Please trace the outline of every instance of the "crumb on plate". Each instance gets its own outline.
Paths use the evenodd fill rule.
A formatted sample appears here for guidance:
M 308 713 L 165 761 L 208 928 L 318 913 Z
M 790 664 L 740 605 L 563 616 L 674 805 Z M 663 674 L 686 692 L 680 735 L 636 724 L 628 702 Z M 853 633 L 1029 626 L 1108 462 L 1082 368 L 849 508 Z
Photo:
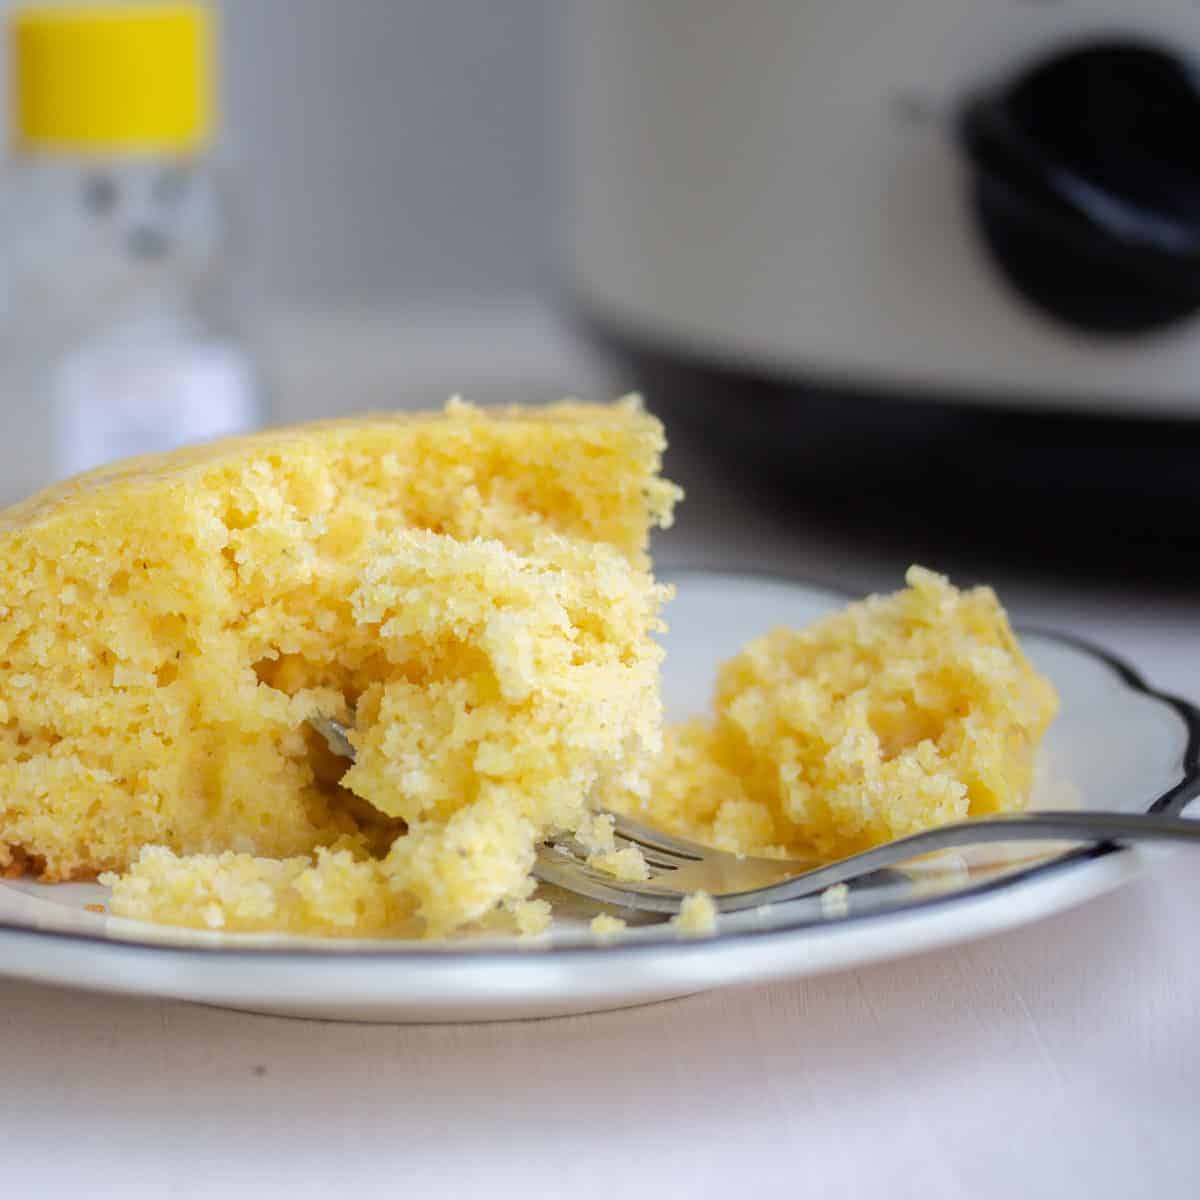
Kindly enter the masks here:
M 601 940 L 609 940 L 627 929 L 627 923 L 624 919 L 605 913 L 600 913 L 593 917 L 589 925 L 590 932 Z
M 543 899 L 526 899 L 515 902 L 510 909 L 520 935 L 527 937 L 537 936 L 548 931 L 552 923 L 552 909 L 550 903 Z
M 849 911 L 849 886 L 845 883 L 837 883 L 823 890 L 820 894 L 820 901 L 823 913 L 826 917 L 839 917 L 847 915 Z
M 629 846 L 624 849 L 591 854 L 587 860 L 588 865 L 622 882 L 639 882 L 649 879 L 650 875 L 649 867 L 640 849 L 635 846 Z
M 681 936 L 690 937 L 703 937 L 715 934 L 717 929 L 717 911 L 711 896 L 702 891 L 696 891 L 683 899 L 678 913 L 670 919 L 670 924 Z

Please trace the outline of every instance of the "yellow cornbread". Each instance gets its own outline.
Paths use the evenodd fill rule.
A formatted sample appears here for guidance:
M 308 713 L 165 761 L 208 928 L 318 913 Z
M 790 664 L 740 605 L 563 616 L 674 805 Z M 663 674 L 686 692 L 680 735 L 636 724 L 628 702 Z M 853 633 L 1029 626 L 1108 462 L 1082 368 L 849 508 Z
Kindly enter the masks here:
M 509 909 L 518 933 L 525 937 L 532 938 L 548 931 L 552 923 L 552 910 L 548 901 L 541 899 L 524 899 L 510 904 Z
M 624 557 L 606 545 L 570 543 L 548 534 L 535 559 L 522 559 L 492 542 L 459 543 L 429 534 L 408 534 L 403 546 L 372 563 L 353 601 L 356 618 L 376 630 L 380 651 L 402 663 L 414 643 L 423 647 L 422 674 L 369 687 L 358 704 L 357 761 L 341 782 L 389 816 L 404 818 L 409 834 L 394 843 L 384 866 L 420 898 L 425 919 L 440 929 L 483 914 L 497 899 L 514 895 L 528 875 L 537 842 L 550 829 L 577 829 L 589 816 L 588 798 L 608 788 L 640 787 L 646 752 L 660 747 L 659 647 L 648 638 L 665 591 L 633 573 Z
M 249 856 L 178 860 L 157 853 L 142 855 L 127 878 L 115 881 L 112 908 L 120 915 L 236 929 L 283 927 L 362 935 L 397 925 L 399 895 L 414 905 L 427 934 L 440 934 L 485 916 L 498 902 L 524 899 L 537 843 L 552 831 L 593 825 L 590 806 L 598 790 L 639 787 L 648 757 L 660 747 L 659 649 L 649 638 L 664 593 L 610 546 L 572 542 L 547 532 L 532 557 L 519 556 L 495 541 L 463 541 L 424 531 L 401 531 L 378 542 L 361 584 L 350 596 L 351 612 L 382 660 L 381 680 L 369 683 L 358 699 L 352 735 L 357 759 L 339 781 L 381 815 L 403 821 L 405 830 L 380 860 L 360 862 L 329 854 L 304 871 L 263 859 L 260 874 Z M 308 692 L 303 702 L 329 712 L 346 707 L 341 697 Z M 273 910 L 265 900 L 252 911 L 240 898 L 245 890 L 280 893 Z M 239 899 L 219 916 L 214 895 L 222 890 Z M 381 888 L 395 895 L 382 903 L 375 895 Z
M 103 468 L 0 514 L 0 870 L 34 869 L 47 881 L 107 873 L 113 914 L 210 929 L 357 936 L 432 936 L 468 926 L 540 934 L 551 924 L 548 902 L 532 898 L 534 848 L 550 831 L 571 830 L 590 865 L 629 882 L 648 876 L 637 849 L 618 849 L 600 805 L 629 811 L 652 824 L 738 852 L 834 857 L 947 820 L 1021 808 L 1028 799 L 1035 750 L 1058 705 L 1052 686 L 1027 663 L 990 588 L 959 592 L 940 576 L 912 567 L 906 591 L 853 604 L 801 631 L 778 630 L 754 641 L 719 671 L 713 715 L 660 732 L 658 611 L 668 592 L 654 583 L 646 550 L 649 527 L 668 523 L 677 491 L 659 477 L 662 428 L 634 403 L 495 412 L 453 403 L 444 414 L 374 417 L 282 430 Z M 355 764 L 334 756 L 306 722 L 317 712 L 351 725 Z M 712 898 L 694 893 L 671 924 L 684 937 L 715 932 Z M 610 938 L 618 923 L 601 916 L 591 930 Z M 832 916 L 844 900 L 830 891 L 823 900 Z
M 599 913 L 590 920 L 589 931 L 601 941 L 609 940 L 627 929 L 627 922 L 622 918 L 605 913 Z
M 1025 659 L 990 588 L 959 592 L 942 577 L 914 566 L 904 591 L 855 603 L 801 631 L 778 630 L 753 642 L 719 671 L 714 717 L 668 728 L 664 751 L 649 771 L 649 790 L 636 771 L 608 775 L 599 797 L 662 827 L 738 852 L 833 857 L 952 819 L 1022 808 L 1028 798 L 1035 750 L 1058 705 L 1053 688 Z M 460 761 L 453 729 L 427 715 L 408 729 L 369 690 L 359 703 L 369 728 L 356 738 L 361 758 L 346 780 L 363 775 L 361 794 L 413 826 L 380 862 L 337 849 L 282 864 L 235 855 L 181 860 L 152 849 L 115 885 L 112 908 L 117 913 L 212 927 L 362 934 L 403 932 L 416 896 L 437 931 L 455 922 L 439 919 L 438 895 L 454 896 L 452 915 L 465 920 L 502 898 L 522 932 L 542 931 L 550 919 L 546 904 L 524 898 L 534 839 L 512 828 L 525 812 L 538 830 L 556 821 L 573 829 L 591 864 L 625 880 L 645 879 L 648 868 L 636 849 L 616 850 L 611 817 L 575 809 L 554 784 L 564 765 L 521 767 L 522 788 L 491 805 L 476 800 L 429 826 L 427 844 L 413 838 L 426 814 L 453 811 L 458 794 L 478 795 L 481 781 Z M 354 612 L 378 625 L 377 643 L 413 636 L 415 616 L 395 603 L 400 581 L 407 597 L 421 596 L 420 555 L 447 539 L 406 533 L 404 554 L 379 558 L 353 599 Z M 503 552 L 475 543 L 446 548 L 437 568 L 462 578 L 452 609 L 481 612 L 485 594 L 494 598 L 501 621 L 520 592 L 519 577 L 481 574 L 471 560 Z M 584 587 L 588 605 L 616 624 L 646 622 L 623 589 L 608 597 L 587 590 L 585 564 L 575 560 L 572 588 Z M 672 925 L 683 936 L 703 936 L 717 929 L 712 899 L 698 892 L 686 899 Z M 464 615 L 466 645 L 504 647 L 500 660 L 527 664 L 516 676 L 516 695 L 523 695 L 529 658 L 518 636 L 492 640 Z M 821 898 L 827 916 L 845 912 L 845 888 L 830 888 Z M 577 715 L 581 739 L 607 706 L 586 703 Z M 600 916 L 591 931 L 608 936 L 617 926 Z M 404 683 L 383 685 L 378 695 L 409 694 Z M 436 708 L 436 690 L 412 701 L 421 708 Z M 556 624 L 544 615 L 528 624 L 544 633 Z M 411 854 L 427 855 L 431 870 L 413 869 Z M 521 712 L 495 709 L 494 717 L 520 723 Z M 421 625 L 416 634 L 434 644 L 437 630 Z M 457 858 L 447 850 L 452 841 L 470 852 Z M 397 881 L 405 881 L 407 901 L 397 902 Z M 453 794 L 438 789 L 445 780 L 456 781 Z M 551 745 L 554 736 L 543 730 L 539 746 Z M 498 690 L 505 671 L 492 668 Z M 503 742 L 503 723 L 492 731 Z
M 665 750 L 650 770 L 649 792 L 636 772 L 608 776 L 599 798 L 665 828 L 738 852 L 834 857 L 947 820 L 1021 808 L 1028 798 L 1035 749 L 1058 704 L 1052 687 L 1026 661 L 990 588 L 959 592 L 942 577 L 914 566 L 905 591 L 856 603 L 800 631 L 778 630 L 752 643 L 719 671 L 714 717 L 668 728 Z M 441 812 L 455 801 L 424 778 L 427 765 L 470 795 L 480 782 L 465 768 L 452 767 L 459 746 L 451 729 L 425 716 L 412 730 L 374 710 L 369 692 L 358 708 L 370 718 L 367 734 L 356 737 L 372 803 L 414 823 L 381 862 L 337 850 L 283 864 L 237 856 L 179 860 L 153 849 L 114 887 L 113 912 L 212 927 L 362 934 L 406 932 L 409 909 L 396 903 L 398 881 L 423 902 L 434 932 L 451 927 L 437 897 L 453 896 L 452 917 L 464 920 L 502 898 L 523 932 L 544 930 L 549 914 L 543 902 L 524 899 L 534 842 L 527 827 L 546 828 L 536 815 L 539 795 L 554 811 L 558 768 L 522 770 L 523 790 L 489 805 L 476 800 L 428 827 L 428 842 L 416 841 L 423 811 Z M 429 535 L 405 535 L 406 554 L 381 559 L 362 585 L 372 604 L 355 595 L 355 611 L 379 623 L 378 643 L 409 635 L 414 617 L 394 604 L 395 577 L 419 569 L 415 547 L 439 542 Z M 647 866 L 636 850 L 616 851 L 611 818 L 577 810 L 556 819 L 573 829 L 591 864 L 625 880 L 645 879 Z M 712 899 L 699 892 L 685 900 L 672 924 L 682 936 L 702 936 L 716 931 Z M 440 568 L 463 572 L 462 602 L 477 612 L 479 572 L 463 569 L 467 558 L 487 552 L 479 543 L 448 549 Z M 617 600 L 588 596 L 617 623 L 629 616 L 623 591 Z M 485 585 L 502 610 L 513 585 L 496 574 Z M 844 889 L 828 889 L 821 900 L 829 916 L 845 911 Z M 605 708 L 592 705 L 579 713 L 581 738 Z M 478 647 L 489 642 L 467 619 L 469 642 Z M 608 918 L 596 919 L 593 933 L 612 933 Z M 414 869 L 409 855 L 416 852 L 433 867 Z M 535 813 L 518 834 L 513 822 Z M 432 730 L 435 741 L 412 743 Z M 455 858 L 451 843 L 470 851 Z
M 501 899 L 522 899 L 537 833 L 581 819 L 596 785 L 633 787 L 658 734 L 658 651 L 651 637 L 663 591 L 652 583 L 645 551 L 649 526 L 668 521 L 677 490 L 658 477 L 662 428 L 634 404 L 483 412 L 455 403 L 443 414 L 373 417 L 281 430 L 103 468 L 0 513 L 0 868 L 32 864 L 46 880 L 123 870 L 149 845 L 137 869 L 118 885 L 113 911 L 216 927 L 389 929 L 416 907 L 432 932 L 475 918 Z M 341 768 L 304 722 L 316 710 L 344 719 L 356 709 L 358 763 L 340 787 Z
M 780 629 L 754 641 L 718 672 L 714 717 L 669 728 L 645 798 L 625 796 L 614 802 L 652 824 L 734 852 L 833 858 L 943 822 L 1022 808 L 1028 801 L 1036 747 L 1058 707 L 1054 689 L 1027 661 L 991 588 L 959 592 L 943 577 L 913 566 L 906 590 L 857 602 L 799 631 Z
M 127 875 L 102 875 L 100 881 L 113 886 L 109 909 L 116 915 L 218 931 L 271 932 L 352 936 L 391 935 L 402 932 L 418 937 L 421 924 L 414 918 L 414 902 L 406 893 L 391 886 L 378 861 L 364 857 L 355 850 L 318 848 L 314 855 L 275 859 L 228 851 L 218 854 L 201 853 L 178 856 L 164 846 L 146 846 Z
M 680 905 L 679 912 L 670 919 L 670 924 L 681 937 L 702 937 L 714 935 L 717 930 L 717 909 L 711 897 L 706 892 L 698 891 L 685 897 Z

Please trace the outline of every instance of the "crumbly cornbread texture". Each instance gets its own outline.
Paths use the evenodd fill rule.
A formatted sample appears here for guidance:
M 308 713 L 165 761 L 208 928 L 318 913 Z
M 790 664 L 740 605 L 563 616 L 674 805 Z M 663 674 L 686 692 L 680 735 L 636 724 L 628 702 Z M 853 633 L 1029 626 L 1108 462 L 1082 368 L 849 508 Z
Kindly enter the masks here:
M 606 913 L 599 913 L 590 920 L 589 927 L 590 932 L 602 941 L 610 940 L 627 929 L 627 922 L 622 918 Z
M 276 928 L 362 935 L 401 929 L 409 900 L 428 934 L 441 934 L 486 915 L 498 902 L 523 900 L 538 843 L 549 831 L 593 826 L 590 805 L 598 789 L 639 787 L 647 756 L 659 747 L 658 648 L 648 637 L 662 591 L 634 573 L 620 553 L 604 545 L 579 546 L 549 533 L 535 558 L 521 557 L 494 541 L 459 542 L 443 534 L 403 530 L 382 542 L 350 604 L 356 619 L 370 628 L 388 669 L 359 696 L 355 720 L 356 760 L 339 783 L 369 802 L 370 811 L 404 823 L 384 857 L 356 862 L 350 850 L 320 855 L 311 867 L 237 855 L 174 857 L 158 849 L 144 852 L 127 878 L 114 880 L 113 911 L 122 915 L 240 930 Z
M 164 846 L 146 846 L 127 875 L 103 874 L 100 881 L 112 886 L 109 910 L 116 915 L 218 931 L 279 932 L 333 936 L 389 936 L 404 930 L 417 937 L 422 930 L 410 895 L 392 886 L 377 860 L 364 856 L 357 844 L 351 848 L 318 848 L 314 855 L 275 859 L 230 851 L 179 856 Z
M 646 549 L 649 526 L 668 522 L 677 490 L 659 478 L 662 428 L 634 404 L 495 411 L 452 404 L 444 414 L 374 417 L 283 430 L 114 465 L 75 479 L 0 515 L 0 868 L 32 864 L 45 880 L 83 877 L 140 863 L 115 889 L 114 912 L 216 927 L 380 932 L 418 911 L 428 932 L 440 932 L 524 896 L 536 836 L 584 817 L 591 792 L 602 785 L 643 790 L 639 774 L 658 737 L 658 650 L 651 637 L 664 591 L 652 583 Z M 357 762 L 348 775 L 305 723 L 317 711 L 346 720 L 355 711 Z
M 800 631 L 780 629 L 756 640 L 719 670 L 713 717 L 670 727 L 646 798 L 625 796 L 619 804 L 650 823 L 734 852 L 835 858 L 943 822 L 1024 808 L 1029 797 L 1036 747 L 1057 709 L 1056 691 L 1027 661 L 991 588 L 959 592 L 941 575 L 913 566 L 906 590 L 852 604 Z
M 669 922 L 681 937 L 702 937 L 714 935 L 717 930 L 717 909 L 711 896 L 704 892 L 698 891 L 685 897 L 681 903 L 679 911 Z

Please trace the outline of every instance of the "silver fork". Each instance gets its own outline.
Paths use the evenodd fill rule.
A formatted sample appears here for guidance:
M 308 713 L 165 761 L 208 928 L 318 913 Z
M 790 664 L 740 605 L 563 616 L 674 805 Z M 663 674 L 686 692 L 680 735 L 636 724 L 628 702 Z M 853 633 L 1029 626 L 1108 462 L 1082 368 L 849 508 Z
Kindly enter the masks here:
M 966 820 L 917 833 L 841 859 L 815 866 L 812 861 L 739 856 L 668 834 L 616 813 L 614 831 L 618 849 L 632 844 L 643 852 L 651 877 L 641 882 L 621 882 L 592 867 L 560 837 L 541 846 L 533 873 L 540 879 L 593 899 L 638 910 L 675 914 L 685 896 L 699 889 L 710 894 L 718 911 L 729 912 L 801 898 L 932 852 L 985 843 L 1056 840 L 1091 842 L 1189 841 L 1200 845 L 1200 820 L 1144 814 L 1092 811 L 1045 811 Z
M 595 900 L 636 910 L 674 915 L 687 895 L 701 890 L 709 894 L 719 912 L 730 912 L 801 898 L 932 852 L 985 843 L 1056 840 L 1109 843 L 1180 841 L 1200 844 L 1200 820 L 1157 815 L 1096 811 L 1045 811 L 970 819 L 917 833 L 841 859 L 814 866 L 812 861 L 735 855 L 651 828 L 623 814 L 613 814 L 616 848 L 636 847 L 647 861 L 649 879 L 633 882 L 618 880 L 586 862 L 587 856 L 570 835 L 555 836 L 540 846 L 533 873 L 538 879 Z M 348 727 L 319 714 L 308 721 L 335 754 L 354 759 Z

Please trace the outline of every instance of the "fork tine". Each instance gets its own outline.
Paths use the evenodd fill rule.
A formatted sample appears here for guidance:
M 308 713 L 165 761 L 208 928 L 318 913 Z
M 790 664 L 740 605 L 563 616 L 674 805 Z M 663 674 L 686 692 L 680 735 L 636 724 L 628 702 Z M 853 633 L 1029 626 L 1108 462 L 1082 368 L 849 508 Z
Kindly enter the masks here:
M 322 713 L 318 712 L 308 716 L 308 723 L 325 741 L 329 749 L 334 755 L 354 761 L 356 756 L 355 748 L 348 738 L 353 726 L 353 720 L 346 725 Z
M 659 870 L 673 871 L 689 864 L 695 860 L 674 855 L 670 855 L 665 852 L 651 849 L 624 837 L 614 832 L 614 840 L 619 850 L 630 848 L 636 849 L 649 867 Z
M 678 911 L 683 894 L 672 888 L 657 889 L 652 881 L 635 884 L 620 882 L 593 869 L 565 855 L 550 843 L 539 847 L 533 873 L 540 881 L 557 885 L 577 894 L 625 908 L 671 915 Z
M 674 856 L 659 851 L 651 850 L 614 833 L 614 843 L 619 851 L 629 848 L 637 849 L 652 871 L 673 871 L 690 864 L 692 860 Z M 587 865 L 590 854 L 589 849 L 582 847 L 571 834 L 560 834 L 548 838 L 544 844 L 560 854 L 583 866 Z
M 612 813 L 614 820 L 614 834 L 641 847 L 671 857 L 677 861 L 698 862 L 713 853 L 712 848 L 651 828 L 623 814 Z

